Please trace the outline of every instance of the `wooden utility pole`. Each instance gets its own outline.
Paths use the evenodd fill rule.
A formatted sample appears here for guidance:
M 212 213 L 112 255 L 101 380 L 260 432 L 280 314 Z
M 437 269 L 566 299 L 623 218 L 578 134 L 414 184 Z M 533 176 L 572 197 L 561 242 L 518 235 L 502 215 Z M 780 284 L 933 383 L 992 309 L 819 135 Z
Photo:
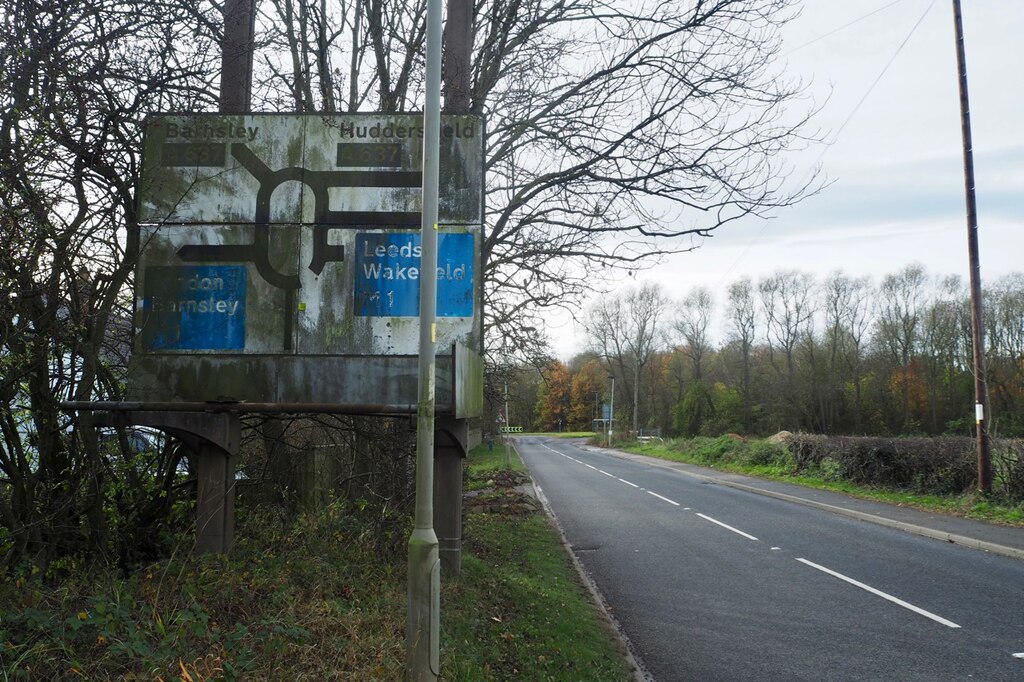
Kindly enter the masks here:
M 992 489 L 992 470 L 988 426 L 990 419 L 987 390 L 984 327 L 978 240 L 977 212 L 970 115 L 961 5 L 960 0 L 953 0 L 958 78 L 962 130 L 970 276 L 970 284 L 972 319 L 973 365 L 975 392 L 976 431 L 978 472 L 978 490 L 987 495 Z
M 255 19 L 254 0 L 224 0 L 224 31 L 221 45 L 222 59 L 220 91 L 220 112 L 233 114 L 248 113 L 251 108 L 251 91 L 254 44 L 254 25 Z
M 443 85 L 444 103 L 443 112 L 450 114 L 471 113 L 472 99 L 472 91 L 471 57 L 473 41 L 472 28 L 472 14 L 473 4 L 471 0 L 447 0 L 447 19 L 444 30 Z

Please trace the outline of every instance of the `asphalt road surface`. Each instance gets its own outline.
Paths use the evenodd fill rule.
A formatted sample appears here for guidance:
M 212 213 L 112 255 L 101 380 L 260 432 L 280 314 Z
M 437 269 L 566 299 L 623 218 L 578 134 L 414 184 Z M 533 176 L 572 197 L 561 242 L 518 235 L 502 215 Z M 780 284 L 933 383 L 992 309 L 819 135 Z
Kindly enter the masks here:
M 1024 682 L 1024 562 L 913 535 L 756 494 L 707 483 L 681 473 L 622 459 L 554 438 L 517 438 L 517 448 L 573 549 L 597 587 L 643 668 L 657 682 L 680 680 L 704 682 L 861 680 L 922 681 L 964 680 Z

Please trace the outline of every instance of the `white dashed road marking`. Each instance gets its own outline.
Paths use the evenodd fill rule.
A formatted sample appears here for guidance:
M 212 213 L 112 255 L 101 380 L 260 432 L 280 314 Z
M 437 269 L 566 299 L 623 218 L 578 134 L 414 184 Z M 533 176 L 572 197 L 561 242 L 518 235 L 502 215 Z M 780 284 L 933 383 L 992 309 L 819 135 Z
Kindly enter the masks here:
M 706 515 L 701 513 L 697 513 L 697 516 L 715 524 L 753 541 L 758 541 L 758 538 Z
M 671 504 L 675 506 L 680 506 L 679 503 L 648 490 L 646 492 L 651 495 L 655 497 Z
M 872 587 L 832 570 L 802 558 L 798 558 L 795 560 L 815 569 L 837 578 L 866 591 L 912 611 L 943 625 L 952 628 L 960 628 L 961 626 L 948 620 L 934 614 Z

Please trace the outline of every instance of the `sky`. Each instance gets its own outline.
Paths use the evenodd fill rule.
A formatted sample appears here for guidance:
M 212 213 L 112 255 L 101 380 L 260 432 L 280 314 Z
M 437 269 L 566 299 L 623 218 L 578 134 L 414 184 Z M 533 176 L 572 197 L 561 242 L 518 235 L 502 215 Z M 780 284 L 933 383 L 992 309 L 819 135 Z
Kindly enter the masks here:
M 832 142 L 792 158 L 796 178 L 805 177 L 818 163 L 830 185 L 796 206 L 780 210 L 771 221 L 752 218 L 723 227 L 694 251 L 676 256 L 622 284 L 657 281 L 672 299 L 682 299 L 694 286 L 707 286 L 721 308 L 729 284 L 746 275 L 755 280 L 784 268 L 810 272 L 821 280 L 839 269 L 852 276 L 872 276 L 874 283 L 912 263 L 921 263 L 929 274 L 969 277 L 962 146 L 952 0 L 804 0 L 802 14 L 785 27 L 783 53 L 789 74 L 803 78 L 816 101 L 824 104 L 814 123 Z M 1024 0 L 962 0 L 978 209 L 980 261 L 983 284 L 1024 267 Z M 545 322 L 555 355 L 564 360 L 586 349 L 582 327 L 568 316 L 554 315 Z M 720 320 L 715 335 L 725 334 Z

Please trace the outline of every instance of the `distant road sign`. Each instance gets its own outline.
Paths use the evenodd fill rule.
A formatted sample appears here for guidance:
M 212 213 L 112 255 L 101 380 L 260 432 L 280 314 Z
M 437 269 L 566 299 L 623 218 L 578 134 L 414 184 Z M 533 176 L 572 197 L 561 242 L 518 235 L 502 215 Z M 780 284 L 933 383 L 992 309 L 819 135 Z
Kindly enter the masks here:
M 501 433 L 523 433 L 523 426 L 503 426 L 499 428 Z

